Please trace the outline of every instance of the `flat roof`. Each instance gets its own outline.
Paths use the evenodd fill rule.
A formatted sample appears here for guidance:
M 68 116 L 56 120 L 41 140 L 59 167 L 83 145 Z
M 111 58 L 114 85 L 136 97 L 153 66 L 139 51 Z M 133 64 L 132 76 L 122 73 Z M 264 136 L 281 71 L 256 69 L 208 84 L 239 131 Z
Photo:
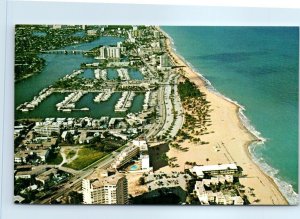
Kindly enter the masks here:
M 232 163 L 231 164 L 227 164 L 213 165 L 197 166 L 195 166 L 192 168 L 191 169 L 192 172 L 196 172 L 197 175 L 201 173 L 202 171 L 202 173 L 208 171 L 219 171 L 228 169 L 232 169 L 237 170 L 237 168 L 236 164 Z

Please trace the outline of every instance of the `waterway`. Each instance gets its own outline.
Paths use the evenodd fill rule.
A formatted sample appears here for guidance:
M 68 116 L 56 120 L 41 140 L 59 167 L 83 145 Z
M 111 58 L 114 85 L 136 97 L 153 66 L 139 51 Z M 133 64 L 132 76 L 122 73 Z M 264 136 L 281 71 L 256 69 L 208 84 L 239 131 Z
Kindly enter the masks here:
M 91 57 L 84 56 L 80 54 L 42 54 L 39 56 L 46 60 L 46 65 L 42 72 L 21 81 L 15 83 L 15 108 L 26 101 L 31 101 L 34 96 L 38 95 L 39 91 L 55 82 L 66 75 L 71 73 L 75 69 L 79 69 L 81 63 L 91 63 L 97 61 Z M 92 93 L 84 95 L 76 104 L 76 108 L 88 107 L 90 111 L 75 111 L 70 113 L 62 112 L 58 112 L 55 105 L 63 100 L 69 93 L 54 93 L 40 104 L 35 110 L 25 113 L 15 110 L 15 119 L 26 118 L 64 117 L 80 117 L 89 116 L 93 117 L 108 116 L 116 116 L 120 115 L 114 112 L 114 106 L 121 95 L 120 93 L 114 93 L 108 101 L 99 103 L 95 103 L 93 99 L 98 93 Z M 65 47 L 61 49 L 72 50 L 72 49 L 81 50 L 89 50 L 100 45 L 115 45 L 119 42 L 124 40 L 123 38 L 113 37 L 100 37 L 94 41 Z M 134 99 L 131 107 L 128 111 L 132 112 L 137 112 L 141 111 L 144 97 L 144 93 L 139 93 Z M 129 69 L 130 78 L 138 80 L 143 78 L 142 74 L 138 71 L 133 69 Z M 108 79 L 114 79 L 118 76 L 115 69 L 108 69 Z M 94 78 L 93 70 L 89 69 L 86 69 L 82 77 L 90 78 Z

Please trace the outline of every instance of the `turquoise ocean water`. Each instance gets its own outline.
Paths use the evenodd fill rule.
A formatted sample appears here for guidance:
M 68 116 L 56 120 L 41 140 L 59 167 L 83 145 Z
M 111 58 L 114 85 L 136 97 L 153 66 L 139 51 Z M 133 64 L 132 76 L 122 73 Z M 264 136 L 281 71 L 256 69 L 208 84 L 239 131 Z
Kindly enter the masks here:
M 273 178 L 290 203 L 296 203 L 298 190 L 298 110 L 299 56 L 299 28 L 294 27 L 174 27 L 166 26 L 161 28 L 172 38 L 175 50 L 197 71 L 201 73 L 211 84 L 211 88 L 244 107 L 241 117 L 249 129 L 261 138 L 265 140 L 263 144 L 254 144 L 250 146 L 250 151 L 256 161 L 265 172 Z

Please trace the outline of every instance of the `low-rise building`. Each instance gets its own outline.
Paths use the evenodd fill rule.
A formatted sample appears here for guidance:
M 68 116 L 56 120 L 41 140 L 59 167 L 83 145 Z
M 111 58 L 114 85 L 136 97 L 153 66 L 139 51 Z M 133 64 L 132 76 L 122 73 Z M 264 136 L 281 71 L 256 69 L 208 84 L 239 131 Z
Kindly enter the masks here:
M 206 187 L 209 187 L 210 185 L 209 181 L 212 179 L 204 179 L 201 181 L 196 181 L 194 189 L 194 192 L 198 198 L 199 202 L 203 205 L 208 205 L 211 203 L 221 205 L 242 205 L 244 204 L 244 200 L 239 196 L 233 196 L 229 194 L 224 194 L 222 191 L 214 192 L 211 190 L 206 190 Z M 214 179 L 212 182 L 217 183 Z M 220 182 L 221 181 L 217 182 L 220 183 Z
M 51 136 L 52 132 L 60 133 L 60 127 L 58 123 L 50 123 L 50 124 L 46 122 L 45 123 L 37 122 L 34 128 L 33 128 L 35 132 L 43 136 Z
M 36 180 L 42 182 L 44 184 L 51 178 L 51 174 L 52 175 L 58 174 L 57 173 L 58 170 L 54 168 L 52 168 L 42 173 L 37 176 L 36 175 Z
M 87 35 L 92 36 L 98 35 L 97 34 L 97 30 L 93 29 L 89 30 L 87 30 Z
M 203 178 L 204 176 L 204 174 L 217 175 L 227 175 L 236 173 L 238 170 L 237 166 L 236 165 L 232 163 L 233 164 L 210 165 L 202 166 L 193 166 L 190 170 L 190 171 L 198 176 L 198 177 Z
M 28 171 L 17 171 L 16 175 L 15 173 L 15 178 L 18 179 L 30 179 L 30 178 L 35 176 L 45 171 L 45 168 L 43 167 L 35 167 Z
M 17 163 L 26 163 L 26 158 L 29 156 L 29 152 L 27 151 L 20 151 L 16 153 L 14 157 L 14 162 Z
M 30 154 L 35 154 L 42 159 L 40 160 L 44 162 L 45 162 L 49 154 L 49 150 L 32 150 L 31 149 Z

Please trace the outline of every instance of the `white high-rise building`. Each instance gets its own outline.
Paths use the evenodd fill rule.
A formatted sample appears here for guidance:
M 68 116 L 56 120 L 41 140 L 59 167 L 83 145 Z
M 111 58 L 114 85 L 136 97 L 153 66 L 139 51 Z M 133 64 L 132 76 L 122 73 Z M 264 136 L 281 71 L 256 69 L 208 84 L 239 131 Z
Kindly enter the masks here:
M 62 25 L 61 25 L 55 24 L 57 25 L 53 25 L 52 28 L 53 29 L 61 29 L 62 27 Z
M 121 56 L 121 49 L 118 47 L 107 47 L 107 54 L 108 58 L 120 58 Z
M 153 32 L 155 38 L 159 38 L 160 36 L 160 32 L 156 30 Z
M 83 179 L 82 183 L 83 201 L 84 204 L 128 204 L 128 189 L 127 180 L 124 174 L 116 173 L 115 175 L 109 176 L 102 173 L 95 173 L 86 179 Z
M 97 30 L 93 29 L 91 30 L 87 30 L 87 35 L 92 36 L 98 35 L 97 34 Z
M 167 54 L 164 54 L 160 56 L 160 68 L 170 67 L 169 60 L 169 58 Z
M 142 167 L 141 166 L 142 170 L 149 170 L 150 166 L 150 162 L 149 155 L 147 154 L 143 155 L 140 155 L 140 156 Z
M 100 53 L 99 58 L 102 59 L 106 59 L 107 57 L 106 47 L 100 47 L 99 52 L 100 50 Z
M 119 59 L 121 56 L 121 48 L 119 47 L 107 47 L 103 46 L 105 47 L 100 47 L 100 53 L 99 58 L 102 59 L 110 58 L 115 59 Z

